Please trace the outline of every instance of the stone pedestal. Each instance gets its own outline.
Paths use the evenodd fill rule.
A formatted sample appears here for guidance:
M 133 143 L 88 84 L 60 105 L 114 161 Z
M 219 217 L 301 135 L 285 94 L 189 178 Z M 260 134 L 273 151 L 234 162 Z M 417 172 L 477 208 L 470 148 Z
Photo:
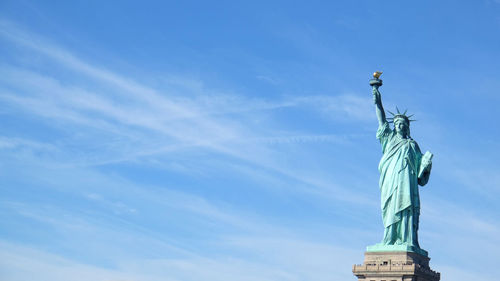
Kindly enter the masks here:
M 413 252 L 365 252 L 365 259 L 363 265 L 353 265 L 352 271 L 359 281 L 440 281 L 440 273 L 437 272 L 430 269 L 429 264 L 430 258 Z

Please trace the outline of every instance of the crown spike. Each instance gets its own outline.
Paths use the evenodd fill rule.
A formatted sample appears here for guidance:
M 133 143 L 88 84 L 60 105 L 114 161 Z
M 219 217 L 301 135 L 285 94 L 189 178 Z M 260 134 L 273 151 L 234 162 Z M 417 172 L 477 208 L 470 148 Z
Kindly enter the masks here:
M 398 107 L 396 105 L 396 114 L 390 111 L 391 110 L 386 110 L 386 112 L 391 114 L 393 116 L 391 117 L 386 117 L 387 122 L 390 123 L 394 123 L 394 121 L 395 119 L 400 118 L 405 119 L 407 122 L 411 122 L 416 121 L 418 120 L 409 119 L 415 115 L 413 114 L 407 116 L 408 109 L 405 109 L 404 112 L 400 111 Z

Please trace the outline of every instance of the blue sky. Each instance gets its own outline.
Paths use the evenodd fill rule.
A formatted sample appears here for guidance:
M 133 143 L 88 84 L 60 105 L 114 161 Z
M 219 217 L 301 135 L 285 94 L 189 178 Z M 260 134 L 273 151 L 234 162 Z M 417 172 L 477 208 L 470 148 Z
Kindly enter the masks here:
M 365 246 L 381 241 L 383 230 L 380 213 L 377 165 L 382 152 L 375 136 L 377 122 L 368 81 L 373 70 L 384 70 L 382 96 L 386 109 L 407 108 L 418 120 L 410 128 L 421 149 L 435 153 L 430 183 L 421 189 L 420 245 L 430 253 L 432 267 L 442 273 L 442 280 L 494 280 L 500 246 L 500 132 L 497 120 L 500 83 L 500 1 L 311 1 L 305 2 L 275 1 L 177 1 L 1 1 L 0 8 L 0 273 L 2 280 L 95 280 L 240 281 L 353 280 L 351 265 L 362 262 Z

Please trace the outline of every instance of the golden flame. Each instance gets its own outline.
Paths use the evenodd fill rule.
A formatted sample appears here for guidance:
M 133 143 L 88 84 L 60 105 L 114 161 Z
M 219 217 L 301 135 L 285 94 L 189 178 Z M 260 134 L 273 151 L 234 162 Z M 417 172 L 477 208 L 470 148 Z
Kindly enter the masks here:
M 379 79 L 379 78 L 382 74 L 384 72 L 380 71 L 377 71 L 373 73 L 373 77 L 377 79 Z

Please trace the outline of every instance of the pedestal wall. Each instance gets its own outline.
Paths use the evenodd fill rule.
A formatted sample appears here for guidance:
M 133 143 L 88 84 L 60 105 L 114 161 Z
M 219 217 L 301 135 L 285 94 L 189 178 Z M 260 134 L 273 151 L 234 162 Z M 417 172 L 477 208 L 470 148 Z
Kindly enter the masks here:
M 429 258 L 416 253 L 408 252 L 366 252 L 364 263 L 360 265 L 354 265 L 352 270 L 355 276 L 361 281 L 440 281 L 440 273 L 432 270 L 429 266 Z

